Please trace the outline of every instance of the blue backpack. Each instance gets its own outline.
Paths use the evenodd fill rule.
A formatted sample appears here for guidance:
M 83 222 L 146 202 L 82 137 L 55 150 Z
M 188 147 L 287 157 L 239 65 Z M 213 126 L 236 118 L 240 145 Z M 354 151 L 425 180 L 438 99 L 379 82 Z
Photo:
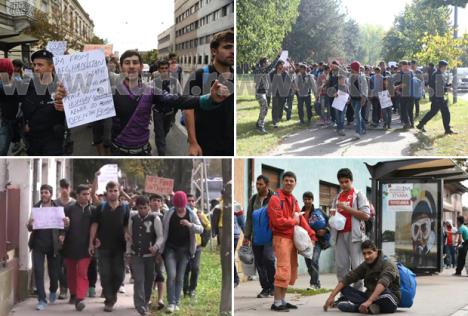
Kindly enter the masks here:
M 398 307 L 407 308 L 412 307 L 413 303 L 416 292 L 416 275 L 410 270 L 401 263 L 397 263 L 397 267 L 399 271 L 400 279 L 400 284 L 401 298 L 400 303 Z
M 313 230 L 317 231 L 321 229 L 325 229 L 327 226 L 327 220 L 324 215 L 321 209 L 315 209 L 311 214 L 309 220 L 309 225 Z
M 270 227 L 269 221 L 268 210 L 268 206 L 265 206 L 258 209 L 254 210 L 252 215 L 253 231 L 254 232 L 253 237 L 253 245 L 272 245 L 272 231 Z

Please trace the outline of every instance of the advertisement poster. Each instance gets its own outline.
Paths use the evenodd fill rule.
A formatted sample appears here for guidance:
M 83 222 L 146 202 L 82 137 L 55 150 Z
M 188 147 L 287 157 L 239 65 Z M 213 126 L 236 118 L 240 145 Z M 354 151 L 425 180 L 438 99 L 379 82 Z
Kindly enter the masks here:
M 412 183 L 394 184 L 383 184 L 382 189 L 382 249 L 385 254 L 394 258 L 409 268 L 427 269 L 438 269 L 437 243 L 437 233 L 438 203 L 438 183 Z

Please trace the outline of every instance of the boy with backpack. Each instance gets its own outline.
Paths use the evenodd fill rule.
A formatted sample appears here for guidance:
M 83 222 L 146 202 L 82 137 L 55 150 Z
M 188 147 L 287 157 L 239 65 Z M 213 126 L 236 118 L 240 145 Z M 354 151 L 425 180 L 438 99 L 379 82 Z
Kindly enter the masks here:
M 253 215 L 254 211 L 258 212 L 261 209 L 267 207 L 271 197 L 275 193 L 269 189 L 269 178 L 263 175 L 259 175 L 256 180 L 256 185 L 257 193 L 252 196 L 249 201 L 244 232 L 244 245 L 251 244 L 255 260 L 255 266 L 257 270 L 262 291 L 257 296 L 257 298 L 268 298 L 269 296 L 273 296 L 274 289 L 275 263 L 275 257 L 271 243 L 261 245 L 254 241 L 254 237 L 255 231 L 253 223 Z
M 297 309 L 297 306 L 286 302 L 285 298 L 288 286 L 294 284 L 297 278 L 297 270 L 298 266 L 297 255 L 297 250 L 294 244 L 294 230 L 296 225 L 299 225 L 306 230 L 312 240 L 315 241 L 315 233 L 309 226 L 300 209 L 297 201 L 292 193 L 296 185 L 296 175 L 290 171 L 286 171 L 282 177 L 282 189 L 279 189 L 276 194 L 272 196 L 268 205 L 268 216 L 272 234 L 272 242 L 277 261 L 277 266 L 275 276 L 274 302 L 271 306 L 271 310 L 281 312 L 286 312 L 292 309 Z
M 342 312 L 349 312 L 370 314 L 389 313 L 394 313 L 402 300 L 402 293 L 400 289 L 400 274 L 396 264 L 382 253 L 371 240 L 367 240 L 361 244 L 362 254 L 364 258 L 364 262 L 347 274 L 337 285 L 328 298 L 323 308 L 326 312 L 334 303 L 334 298 L 340 291 L 345 299 L 335 306 Z M 362 292 L 349 285 L 360 280 L 364 280 L 366 292 Z
M 308 223 L 311 229 L 315 230 L 318 241 L 315 245 L 312 259 L 305 258 L 306 263 L 310 277 L 310 287 L 314 289 L 320 289 L 321 287 L 319 276 L 319 260 L 321 251 L 330 248 L 330 233 L 328 227 L 328 216 L 319 208 L 315 208 L 313 203 L 314 197 L 312 192 L 304 192 L 303 197 L 304 206 L 301 211 L 304 212 L 304 216 Z

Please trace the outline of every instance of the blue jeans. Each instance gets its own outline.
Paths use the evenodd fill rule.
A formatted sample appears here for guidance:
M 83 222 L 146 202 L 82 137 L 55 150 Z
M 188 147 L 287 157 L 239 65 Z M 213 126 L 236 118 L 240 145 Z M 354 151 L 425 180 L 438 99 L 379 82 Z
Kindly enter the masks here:
M 58 288 L 59 270 L 59 256 L 54 256 L 53 251 L 48 252 L 44 252 L 38 249 L 32 249 L 32 255 L 33 267 L 35 283 L 37 289 L 38 295 L 38 301 L 47 302 L 44 281 L 44 262 L 47 257 L 47 263 L 48 273 L 50 281 L 50 285 L 49 289 L 50 293 L 56 293 Z
M 456 263 L 457 263 L 456 256 L 456 246 L 447 246 L 447 256 L 448 260 L 447 261 L 447 265 L 450 266 L 455 267 Z
M 180 300 L 181 293 L 183 288 L 183 284 L 185 272 L 188 263 L 190 259 L 189 249 L 184 247 L 182 248 L 176 247 L 172 247 L 168 245 L 164 251 L 164 258 L 167 275 L 167 281 L 166 279 L 167 289 L 167 293 L 168 301 L 169 305 L 178 305 Z
M 319 273 L 319 260 L 321 252 L 321 247 L 317 245 L 314 248 L 313 255 L 312 259 L 305 258 L 305 262 L 307 266 L 309 275 L 310 275 L 310 285 L 316 285 L 320 286 Z
M 337 130 L 343 130 L 344 128 L 344 124 L 345 116 L 347 108 L 347 106 L 344 106 L 346 107 L 342 110 L 344 111 L 340 111 L 334 108 L 333 108 L 336 114 L 335 113 L 336 118 Z
M 11 139 L 11 130 L 10 126 L 9 121 L 4 121 L 0 123 L 1 124 L 0 131 L 0 156 L 7 156 L 9 150 Z
M 351 102 L 354 110 L 355 124 L 355 130 L 357 134 L 362 135 L 365 129 L 365 123 L 362 117 L 361 108 L 362 110 L 361 101 L 362 100 L 352 99 Z

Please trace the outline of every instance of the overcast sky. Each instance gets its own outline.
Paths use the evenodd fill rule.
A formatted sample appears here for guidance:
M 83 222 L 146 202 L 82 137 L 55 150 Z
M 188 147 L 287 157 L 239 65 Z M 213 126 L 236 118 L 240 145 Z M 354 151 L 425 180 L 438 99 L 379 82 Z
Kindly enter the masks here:
M 138 48 L 141 52 L 157 48 L 157 35 L 174 24 L 174 0 L 132 0 L 128 1 L 120 0 L 78 0 L 83 8 L 89 13 L 95 24 L 95 34 L 100 37 L 108 40 L 109 44 L 114 44 L 114 51 L 118 51 L 121 55 L 125 50 Z
M 385 0 L 342 0 L 342 4 L 346 7 L 350 16 L 360 24 L 367 24 L 365 23 L 381 25 L 387 29 L 393 25 L 394 17 L 402 12 L 407 4 L 412 2 L 412 0 L 393 0 L 389 1 Z M 459 8 L 459 14 L 460 34 L 468 33 L 468 10 Z

